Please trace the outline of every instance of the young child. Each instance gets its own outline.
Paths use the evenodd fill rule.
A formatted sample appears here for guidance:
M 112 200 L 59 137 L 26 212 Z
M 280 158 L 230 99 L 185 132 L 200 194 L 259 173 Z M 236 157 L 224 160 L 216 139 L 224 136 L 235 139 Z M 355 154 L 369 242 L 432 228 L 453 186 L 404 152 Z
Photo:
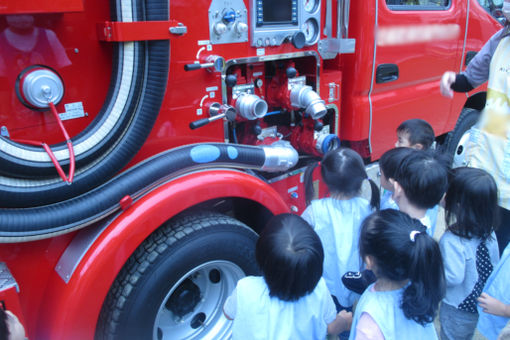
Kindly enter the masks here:
M 356 308 L 349 339 L 401 339 L 432 340 L 437 338 L 433 322 L 439 303 L 444 295 L 445 283 L 443 265 L 438 244 L 426 233 L 426 229 L 420 222 L 397 210 L 387 209 L 372 214 L 363 223 L 359 240 L 360 253 L 369 269 L 373 270 L 377 278 L 376 282 L 368 287 L 361 297 Z
M 397 209 L 398 211 L 398 206 L 392 197 L 393 193 L 393 186 L 389 179 L 394 180 L 396 172 L 402 161 L 408 154 L 412 153 L 413 149 L 405 147 L 396 147 L 385 152 L 381 157 L 379 161 L 380 175 L 380 184 L 383 189 L 381 196 L 381 202 L 380 209 Z
M 262 277 L 249 276 L 239 280 L 235 289 L 224 305 L 224 314 L 229 319 L 233 319 L 232 339 L 259 339 L 263 340 L 296 339 L 325 339 L 327 333 L 335 335 L 349 328 L 352 314 L 342 311 L 337 315 L 332 298 L 322 277 L 323 250 L 319 237 L 301 217 L 291 214 L 281 214 L 271 218 L 256 244 L 256 260 L 262 272 Z
M 448 174 L 446 163 L 439 158 L 439 156 L 430 152 L 415 150 L 403 158 L 395 174 L 394 180 L 389 179 L 393 185 L 393 198 L 396 202 L 400 210 L 419 220 L 423 224 L 427 227 L 427 233 L 433 237 L 435 224 L 432 222 L 431 217 L 427 215 L 427 211 L 437 206 L 445 193 L 447 188 Z
M 499 252 L 494 229 L 496 223 L 498 204 L 497 186 L 492 176 L 484 170 L 464 167 L 452 170 L 452 174 L 445 199 L 446 230 L 440 241 L 440 247 L 444 263 L 447 286 L 446 294 L 441 304 L 440 310 L 441 340 L 458 339 L 472 339 L 478 319 L 476 300 L 480 295 L 487 279 L 499 258 Z
M 311 224 L 321 239 L 325 254 L 323 276 L 330 291 L 336 300 L 337 310 L 348 308 L 352 306 L 357 296 L 343 285 L 341 279 L 343 274 L 348 271 L 359 271 L 362 263 L 358 251 L 359 230 L 363 219 L 379 206 L 379 191 L 376 184 L 370 180 L 371 190 L 371 200 L 370 204 L 365 198 L 360 197 L 362 184 L 368 177 L 361 156 L 350 148 L 340 148 L 326 153 L 321 162 L 321 175 L 329 190 L 330 197 L 312 201 L 302 215 L 305 220 Z M 313 190 L 311 183 L 311 174 L 315 166 L 310 166 L 305 173 L 305 185 L 309 192 Z
M 430 149 L 433 144 L 435 137 L 434 131 L 429 123 L 424 120 L 420 119 L 410 119 L 401 123 L 397 129 L 397 142 L 395 143 L 395 147 L 408 147 L 420 150 L 426 150 Z
M 510 319 L 510 293 L 509 289 L 510 275 L 510 244 L 505 249 L 500 260 L 497 264 L 492 273 L 488 278 L 482 293 L 478 300 L 479 304 L 478 310 L 479 314 L 477 329 L 489 340 L 496 340 L 503 329 L 507 330 Z

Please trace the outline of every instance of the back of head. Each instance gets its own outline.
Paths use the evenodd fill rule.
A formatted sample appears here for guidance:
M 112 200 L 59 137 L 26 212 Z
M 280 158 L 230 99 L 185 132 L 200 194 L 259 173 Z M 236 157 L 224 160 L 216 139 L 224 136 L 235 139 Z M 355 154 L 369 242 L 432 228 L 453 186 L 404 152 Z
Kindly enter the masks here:
M 325 154 L 321 163 L 321 175 L 330 192 L 334 194 L 341 194 L 347 197 L 354 197 L 360 194 L 362 186 L 364 180 L 368 180 L 371 187 L 371 196 L 370 203 L 373 209 L 379 209 L 380 198 L 378 186 L 372 180 L 368 178 L 363 160 L 357 152 L 349 148 L 342 147 L 330 151 Z M 310 178 L 310 174 L 305 172 L 305 183 L 307 191 L 307 197 L 310 197 L 312 188 Z
M 404 291 L 401 306 L 405 316 L 421 324 L 425 324 L 433 321 L 439 304 L 445 293 L 445 282 L 443 264 L 438 244 L 426 232 L 426 228 L 417 220 L 410 217 L 406 214 L 393 209 L 387 209 L 374 213 L 366 218 L 362 226 L 359 245 L 361 257 L 371 256 L 375 262 L 375 273 L 378 278 L 385 278 L 395 282 L 410 280 Z
M 313 291 L 322 275 L 324 255 L 322 245 L 318 236 L 309 224 L 299 216 L 291 214 L 280 214 L 271 218 L 266 227 L 262 232 L 256 246 L 256 259 L 263 273 L 265 281 L 268 286 L 270 295 L 285 301 L 295 301 Z
M 331 193 L 340 193 L 349 196 L 354 196 L 360 194 L 362 183 L 367 177 L 363 161 L 360 155 L 355 151 L 348 148 L 342 147 L 331 151 L 330 151 L 325 154 L 321 163 L 321 172 L 322 176 Z
M 414 150 L 404 157 L 395 174 L 394 178 L 402 188 L 409 202 L 415 206 L 422 209 L 429 209 L 438 204 L 446 191 L 448 183 L 448 169 L 445 160 L 441 159 L 441 156 L 430 151 Z
M 476 237 L 483 239 L 487 239 L 494 230 L 494 226 L 498 224 L 498 190 L 495 182 L 492 176 L 484 170 L 474 168 L 463 167 L 452 170 L 452 174 L 445 199 L 446 222 L 449 230 L 459 236 L 467 238 Z
M 435 137 L 434 131 L 429 123 L 422 119 L 410 119 L 401 123 L 397 128 L 397 132 L 403 132 L 408 134 L 409 141 L 411 145 L 421 144 L 424 150 L 428 150 L 432 145 L 434 141 Z
M 387 179 L 394 178 L 398 168 L 405 157 L 409 154 L 413 152 L 413 149 L 405 147 L 399 147 L 388 150 L 381 157 L 379 161 L 380 168 L 384 174 Z

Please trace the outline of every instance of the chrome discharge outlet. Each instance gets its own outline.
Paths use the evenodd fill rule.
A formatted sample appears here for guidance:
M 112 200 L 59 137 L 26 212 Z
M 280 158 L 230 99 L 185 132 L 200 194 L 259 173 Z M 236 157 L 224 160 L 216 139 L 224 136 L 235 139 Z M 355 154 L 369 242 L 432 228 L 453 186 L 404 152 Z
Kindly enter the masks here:
M 313 119 L 318 119 L 322 117 L 327 113 L 327 109 L 324 102 L 317 93 L 313 90 L 311 86 L 303 85 L 294 86 L 291 90 L 290 97 L 291 105 L 295 107 L 304 108 L 306 113 Z
M 268 108 L 266 101 L 253 94 L 241 93 L 237 99 L 235 104 L 238 114 L 245 118 L 249 120 L 253 120 L 261 118 L 265 116 L 267 112 Z
M 291 145 L 288 141 L 281 140 L 271 144 L 271 145 L 262 147 L 264 151 L 265 155 L 265 159 L 264 164 L 261 170 L 269 172 L 276 172 L 285 171 L 293 167 L 297 164 L 299 156 L 297 151 Z
M 324 154 L 331 150 L 337 149 L 340 145 L 340 140 L 337 135 L 331 134 L 321 134 L 316 140 L 316 149 L 319 153 Z

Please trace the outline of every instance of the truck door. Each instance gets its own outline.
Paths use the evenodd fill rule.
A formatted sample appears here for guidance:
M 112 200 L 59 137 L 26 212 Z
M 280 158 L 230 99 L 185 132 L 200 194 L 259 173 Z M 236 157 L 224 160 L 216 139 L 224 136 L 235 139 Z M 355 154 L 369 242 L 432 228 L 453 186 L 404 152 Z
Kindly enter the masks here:
M 448 70 L 460 71 L 466 27 L 466 19 L 469 0 L 376 0 L 376 41 L 374 45 L 374 61 L 370 92 L 371 113 L 370 142 L 372 153 L 372 159 L 377 159 L 387 150 L 392 147 L 396 139 L 396 129 L 401 122 L 410 118 L 420 118 L 429 122 L 434 128 L 436 136 L 445 133 L 447 128 L 446 123 L 451 101 L 442 97 L 439 91 L 439 81 L 443 73 Z

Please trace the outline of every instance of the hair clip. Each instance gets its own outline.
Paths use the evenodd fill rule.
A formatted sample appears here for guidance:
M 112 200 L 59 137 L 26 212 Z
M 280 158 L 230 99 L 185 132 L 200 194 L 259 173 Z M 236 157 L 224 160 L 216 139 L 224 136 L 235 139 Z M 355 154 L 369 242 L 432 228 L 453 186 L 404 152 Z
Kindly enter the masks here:
M 414 230 L 412 232 L 411 230 L 409 237 L 410 235 L 410 240 L 413 242 L 415 242 L 415 239 L 416 235 L 421 233 L 420 231 Z

